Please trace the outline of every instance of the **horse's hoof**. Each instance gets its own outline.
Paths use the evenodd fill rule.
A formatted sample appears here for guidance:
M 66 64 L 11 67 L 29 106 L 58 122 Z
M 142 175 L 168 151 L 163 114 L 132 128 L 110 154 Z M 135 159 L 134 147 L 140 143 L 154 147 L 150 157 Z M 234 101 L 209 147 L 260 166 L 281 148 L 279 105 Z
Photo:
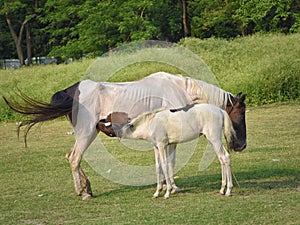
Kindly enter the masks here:
M 165 201 L 166 200 L 170 198 L 169 196 L 164 196 Z
M 84 201 L 92 199 L 92 196 L 90 194 L 84 193 L 82 195 L 82 200 Z

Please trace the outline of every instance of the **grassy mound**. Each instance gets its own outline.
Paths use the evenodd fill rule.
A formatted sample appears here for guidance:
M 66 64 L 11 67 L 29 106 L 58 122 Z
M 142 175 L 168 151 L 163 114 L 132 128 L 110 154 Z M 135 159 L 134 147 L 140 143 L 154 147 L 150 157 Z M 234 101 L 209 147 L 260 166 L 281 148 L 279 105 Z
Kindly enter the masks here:
M 223 89 L 236 93 L 242 91 L 248 94 L 248 103 L 257 105 L 275 102 L 280 102 L 299 99 L 300 95 L 300 34 L 292 35 L 256 35 L 244 38 L 239 38 L 231 40 L 211 39 L 204 40 L 189 38 L 182 41 L 182 45 L 199 55 L 213 71 Z
M 292 100 L 299 100 L 300 96 L 300 34 L 286 35 L 273 35 L 258 35 L 230 40 L 218 39 L 213 38 L 202 40 L 193 38 L 189 38 L 181 40 L 180 44 L 198 55 L 210 68 L 218 80 L 222 88 L 235 94 L 241 91 L 248 94 L 247 104 L 255 105 Z M 57 91 L 65 88 L 82 79 L 85 72 L 93 60 L 86 60 L 66 65 L 54 65 L 26 67 L 15 70 L 0 70 L 0 94 L 9 97 L 9 99 L 18 99 L 15 92 L 19 89 L 26 94 L 36 99 L 48 102 L 53 94 Z M 182 73 L 172 66 L 154 62 L 144 62 L 128 66 L 117 72 L 110 81 L 118 81 L 135 80 L 152 73 L 159 71 L 164 71 L 172 73 Z M 5 105 L 4 101 L 0 100 L 0 121 L 17 120 L 22 118 L 13 112 Z

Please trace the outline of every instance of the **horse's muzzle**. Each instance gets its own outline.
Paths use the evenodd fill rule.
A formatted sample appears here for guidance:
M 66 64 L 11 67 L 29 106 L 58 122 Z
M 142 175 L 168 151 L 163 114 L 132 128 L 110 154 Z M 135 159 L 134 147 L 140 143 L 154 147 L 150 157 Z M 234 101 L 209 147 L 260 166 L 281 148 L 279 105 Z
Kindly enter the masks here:
M 246 147 L 247 145 L 246 141 L 243 145 L 236 147 L 233 148 L 234 151 L 239 152 L 243 151 Z

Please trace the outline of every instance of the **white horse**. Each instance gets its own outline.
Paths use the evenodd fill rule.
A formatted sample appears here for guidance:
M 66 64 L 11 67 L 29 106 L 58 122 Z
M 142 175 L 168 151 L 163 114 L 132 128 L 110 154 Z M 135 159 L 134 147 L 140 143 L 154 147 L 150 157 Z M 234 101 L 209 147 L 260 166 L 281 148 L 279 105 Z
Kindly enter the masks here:
M 156 158 L 157 178 L 157 189 L 153 196 L 154 198 L 158 197 L 162 189 L 164 180 L 165 178 L 167 188 L 164 197 L 165 199 L 169 198 L 172 189 L 170 173 L 172 170 L 172 165 L 170 165 L 170 156 L 167 150 L 168 146 L 192 140 L 199 137 L 200 135 L 204 135 L 212 145 L 217 155 L 222 167 L 222 185 L 220 190 L 220 194 L 225 194 L 226 196 L 230 196 L 233 185 L 230 164 L 230 156 L 222 142 L 222 134 L 223 132 L 229 148 L 232 148 L 236 138 L 232 123 L 227 113 L 216 106 L 209 104 L 192 104 L 182 108 L 173 110 L 165 109 L 160 109 L 150 112 L 146 112 L 141 114 L 129 123 L 118 128 L 114 128 L 115 130 L 119 130 L 118 134 L 121 138 L 136 139 L 141 139 L 150 142 L 159 153 L 159 160 Z M 161 174 L 160 167 L 164 175 L 164 178 Z M 226 186 L 227 188 L 225 193 Z

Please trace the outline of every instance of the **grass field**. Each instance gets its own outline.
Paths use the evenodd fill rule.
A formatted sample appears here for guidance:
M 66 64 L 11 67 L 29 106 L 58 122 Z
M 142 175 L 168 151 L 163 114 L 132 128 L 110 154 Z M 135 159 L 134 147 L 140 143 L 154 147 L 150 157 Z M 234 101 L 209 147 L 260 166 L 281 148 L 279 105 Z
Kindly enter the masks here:
M 242 153 L 232 153 L 232 168 L 240 186 L 236 184 L 231 198 L 216 195 L 221 183 L 220 166 L 216 159 L 210 167 L 202 172 L 198 171 L 198 166 L 206 143 L 205 139 L 201 138 L 201 144 L 187 165 L 175 175 L 180 177 L 175 181 L 183 189 L 183 194 L 172 196 L 169 200 L 150 198 L 155 190 L 155 185 L 139 187 L 126 186 L 112 183 L 99 175 L 84 161 L 83 166 L 92 184 L 95 198 L 85 202 L 74 194 L 71 172 L 64 156 L 72 145 L 74 137 L 66 133 L 70 131 L 70 125 L 65 121 L 49 122 L 40 127 L 35 128 L 29 136 L 29 148 L 24 148 L 22 141 L 17 140 L 15 123 L 1 123 L 0 129 L 1 157 L 0 175 L 1 179 L 1 187 L 0 224 L 299 224 L 300 218 L 299 212 L 300 202 L 300 171 L 299 167 L 300 151 L 300 107 L 299 102 L 285 104 L 280 104 L 256 107 L 250 107 L 247 113 L 248 137 L 248 148 Z M 148 159 L 141 158 L 133 152 L 127 155 L 127 159 L 133 164 L 146 160 L 154 161 L 153 153 L 149 152 L 140 156 Z M 118 145 L 117 140 L 103 139 L 114 145 Z M 122 158 L 122 149 L 113 153 L 118 157 Z
M 91 183 L 95 197 L 90 201 L 83 201 L 74 192 L 72 174 L 65 156 L 74 143 L 74 136 L 68 134 L 72 128 L 63 118 L 34 127 L 28 137 L 28 148 L 24 148 L 22 138 L 18 141 L 16 133 L 16 124 L 22 117 L 12 111 L 0 100 L 0 179 L 1 187 L 0 224 L 299 224 L 300 192 L 300 98 L 299 92 L 300 82 L 299 44 L 300 34 L 286 36 L 280 35 L 256 36 L 231 40 L 211 39 L 207 40 L 191 39 L 183 40 L 181 44 L 194 52 L 204 60 L 215 74 L 222 88 L 235 94 L 241 91 L 248 93 L 247 129 L 248 147 L 244 152 L 231 154 L 233 172 L 239 184 L 234 181 L 233 196 L 229 198 L 217 195 L 221 182 L 221 170 L 217 159 L 205 170 L 199 172 L 198 167 L 206 145 L 205 139 L 201 138 L 197 150 L 184 168 L 177 173 L 176 183 L 184 192 L 174 196 L 167 200 L 151 198 L 155 190 L 155 185 L 134 187 L 121 185 L 107 180 L 94 171 L 87 162 L 83 161 L 82 166 Z M 80 80 L 92 61 L 88 60 L 67 65 L 37 66 L 15 70 L 0 70 L 0 95 L 5 95 L 12 99 L 18 99 L 14 92 L 19 89 L 35 99 L 48 102 L 54 92 L 61 90 Z M 110 145 L 112 154 L 123 162 L 135 165 L 147 165 L 154 162 L 153 151 L 141 152 L 125 149 L 117 140 L 108 138 L 101 135 L 102 141 Z M 165 65 L 147 62 L 146 64 L 134 64 L 117 72 L 117 77 L 122 80 L 164 70 L 168 72 L 177 73 L 176 69 Z M 255 106 L 273 102 L 278 103 L 267 105 Z

